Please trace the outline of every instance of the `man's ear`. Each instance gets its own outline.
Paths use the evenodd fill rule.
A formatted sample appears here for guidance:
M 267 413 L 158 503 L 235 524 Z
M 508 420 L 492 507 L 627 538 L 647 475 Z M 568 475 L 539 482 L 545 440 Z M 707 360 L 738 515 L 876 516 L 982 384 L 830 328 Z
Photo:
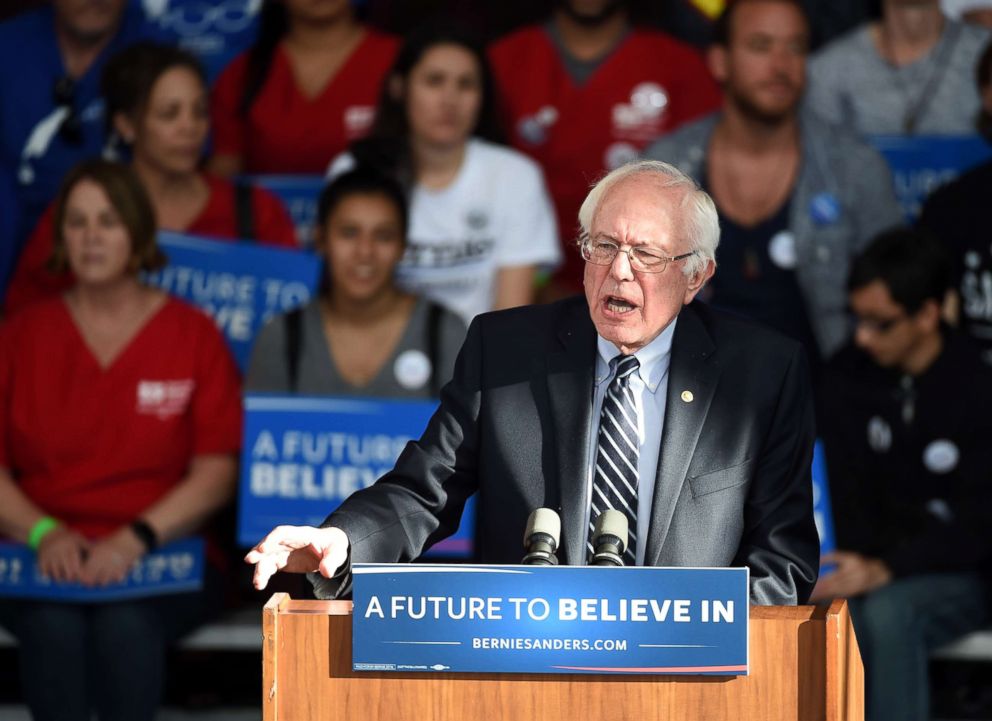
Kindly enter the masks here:
M 685 291 L 684 304 L 690 303 L 713 275 L 715 271 L 715 262 L 712 260 L 707 260 L 704 267 L 689 276 L 687 287 Z
M 711 73 L 718 83 L 722 85 L 727 80 L 728 57 L 727 48 L 718 44 L 711 44 L 706 52 L 706 59 L 707 65 Z
M 935 332 L 939 329 L 942 318 L 942 305 L 935 300 L 927 299 L 913 317 L 916 324 L 923 330 L 928 333 Z
M 114 114 L 113 119 L 113 127 L 123 142 L 129 145 L 135 141 L 136 131 L 135 125 L 130 117 L 124 113 L 119 112 Z

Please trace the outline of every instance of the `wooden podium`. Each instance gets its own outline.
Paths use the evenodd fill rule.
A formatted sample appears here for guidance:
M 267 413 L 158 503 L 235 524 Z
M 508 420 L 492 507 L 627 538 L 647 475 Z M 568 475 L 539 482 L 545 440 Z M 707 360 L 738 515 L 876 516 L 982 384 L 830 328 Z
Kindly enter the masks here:
M 273 595 L 263 610 L 263 721 L 378 721 L 467 721 L 559 719 L 563 721 L 671 719 L 681 721 L 863 721 L 863 668 L 845 601 L 836 601 L 829 607 L 751 607 L 749 677 L 490 674 L 412 674 L 355 672 L 351 671 L 351 601 L 296 601 L 281 593 Z

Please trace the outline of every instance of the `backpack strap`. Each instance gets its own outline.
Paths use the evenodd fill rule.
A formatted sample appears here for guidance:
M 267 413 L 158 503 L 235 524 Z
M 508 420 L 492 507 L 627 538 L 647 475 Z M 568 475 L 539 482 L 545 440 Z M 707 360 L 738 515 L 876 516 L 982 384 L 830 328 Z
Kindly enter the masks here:
M 243 241 L 252 242 L 256 239 L 253 204 L 253 185 L 243 180 L 239 180 L 234 184 L 235 216 L 236 230 L 239 240 Z
M 437 398 L 440 393 L 440 380 L 438 368 L 438 362 L 440 354 L 440 323 L 443 311 L 442 306 L 433 302 L 429 302 L 427 313 L 427 325 L 426 330 L 428 355 L 431 365 L 430 387 L 433 398 Z
M 302 341 L 301 334 L 303 308 L 296 308 L 284 314 L 285 346 L 285 354 L 289 383 L 289 392 L 296 393 L 298 387 L 299 367 Z

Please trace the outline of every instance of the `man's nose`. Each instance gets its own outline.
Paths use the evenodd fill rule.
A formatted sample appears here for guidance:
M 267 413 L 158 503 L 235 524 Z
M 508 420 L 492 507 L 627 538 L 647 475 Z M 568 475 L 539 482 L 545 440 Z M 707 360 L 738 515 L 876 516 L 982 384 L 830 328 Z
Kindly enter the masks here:
M 611 274 L 618 280 L 632 280 L 634 276 L 630 263 L 629 251 L 625 251 L 621 248 L 618 252 L 611 265 Z

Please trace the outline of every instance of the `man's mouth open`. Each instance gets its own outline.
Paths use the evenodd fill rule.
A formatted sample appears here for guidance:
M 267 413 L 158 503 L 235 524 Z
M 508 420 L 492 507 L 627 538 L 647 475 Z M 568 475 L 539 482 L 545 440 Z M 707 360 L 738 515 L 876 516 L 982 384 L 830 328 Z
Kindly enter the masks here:
M 625 299 L 615 296 L 608 296 L 605 301 L 605 307 L 610 311 L 621 315 L 633 311 L 636 307 L 633 303 Z

